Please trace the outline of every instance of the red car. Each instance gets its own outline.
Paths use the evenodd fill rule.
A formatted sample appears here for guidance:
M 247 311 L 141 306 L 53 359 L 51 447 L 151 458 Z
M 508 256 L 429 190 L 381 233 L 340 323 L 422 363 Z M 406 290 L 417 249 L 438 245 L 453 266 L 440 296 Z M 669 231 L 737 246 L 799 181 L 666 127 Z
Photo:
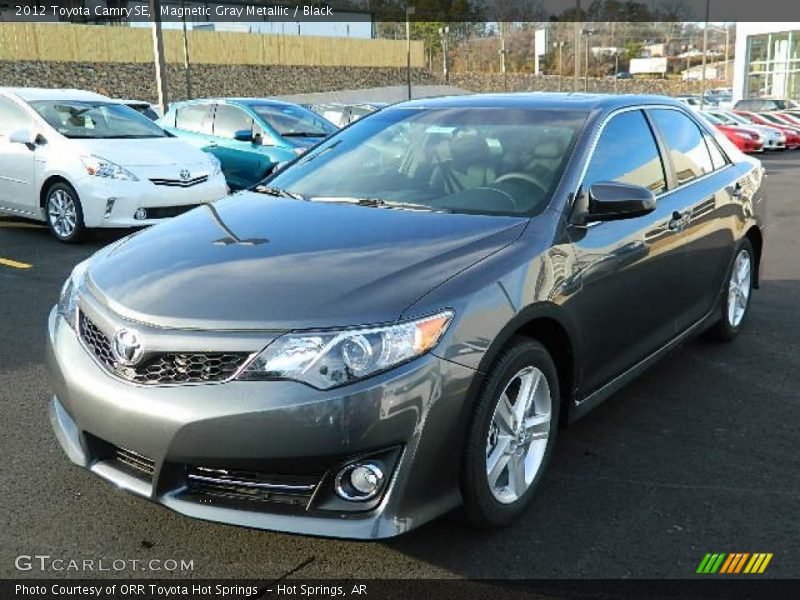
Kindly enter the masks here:
M 759 152 L 763 151 L 763 141 L 760 136 L 756 133 L 747 129 L 733 126 L 715 124 L 714 126 L 730 139 L 742 152 L 749 153 Z
M 733 111 L 736 113 L 748 119 L 754 123 L 774 127 L 782 131 L 786 137 L 786 148 L 793 149 L 800 147 L 800 127 L 789 126 L 783 121 L 774 117 L 772 118 L 766 118 L 765 113 L 754 113 L 746 111 Z

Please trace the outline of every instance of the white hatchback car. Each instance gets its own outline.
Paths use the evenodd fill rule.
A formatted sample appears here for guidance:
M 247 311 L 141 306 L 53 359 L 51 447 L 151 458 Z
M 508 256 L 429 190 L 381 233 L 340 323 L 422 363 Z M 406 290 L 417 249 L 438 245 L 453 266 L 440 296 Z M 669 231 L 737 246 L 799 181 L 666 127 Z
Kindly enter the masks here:
M 89 228 L 147 226 L 181 213 L 199 204 L 216 200 L 227 195 L 228 189 L 217 158 L 171 135 L 149 119 L 123 104 L 101 95 L 85 91 L 27 88 L 0 88 L 0 212 L 46 221 L 55 237 L 64 242 L 78 242 Z

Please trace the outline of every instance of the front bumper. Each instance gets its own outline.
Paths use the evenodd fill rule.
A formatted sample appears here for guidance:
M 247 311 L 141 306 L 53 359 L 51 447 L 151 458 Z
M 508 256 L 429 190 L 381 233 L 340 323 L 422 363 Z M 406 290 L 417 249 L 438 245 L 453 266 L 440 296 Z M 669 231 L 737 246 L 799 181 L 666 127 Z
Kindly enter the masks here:
M 53 309 L 48 322 L 47 362 L 55 394 L 50 405 L 50 419 L 57 438 L 70 460 L 119 487 L 191 517 L 250 527 L 305 534 L 362 539 L 384 538 L 400 534 L 459 505 L 458 476 L 461 445 L 469 411 L 464 398 L 476 372 L 429 354 L 374 378 L 325 392 L 294 382 L 231 382 L 181 386 L 140 386 L 118 379 L 99 366 L 70 327 Z M 289 507 L 269 502 L 236 502 L 191 492 L 186 476 L 196 467 L 280 474 L 284 478 L 314 476 L 318 482 L 308 505 Z M 333 492 L 333 474 L 355 458 L 396 448 L 387 482 L 379 499 L 362 507 L 337 499 Z M 124 449 L 152 460 L 152 475 L 132 473 L 100 449 L 112 447 Z
M 88 228 L 119 228 L 148 226 L 160 222 L 161 218 L 135 219 L 134 215 L 139 208 L 151 209 L 155 207 L 162 209 L 178 207 L 187 207 L 217 200 L 228 195 L 228 188 L 223 175 L 220 173 L 206 181 L 190 187 L 176 187 L 156 185 L 146 179 L 134 182 L 105 179 L 86 176 L 76 183 L 76 190 L 81 200 L 85 223 Z M 109 210 L 109 200 L 114 201 Z

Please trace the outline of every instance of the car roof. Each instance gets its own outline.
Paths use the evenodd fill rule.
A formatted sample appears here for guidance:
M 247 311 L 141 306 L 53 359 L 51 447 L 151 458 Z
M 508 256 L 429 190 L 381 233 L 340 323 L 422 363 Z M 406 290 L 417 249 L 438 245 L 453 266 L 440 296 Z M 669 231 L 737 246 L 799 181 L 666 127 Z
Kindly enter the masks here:
M 234 97 L 210 97 L 208 98 L 201 98 L 178 102 L 173 103 L 176 105 L 199 103 L 207 103 L 211 102 L 220 103 L 229 103 L 247 106 L 256 105 L 269 105 L 278 107 L 289 106 L 299 106 L 299 104 L 268 98 Z
M 123 104 L 129 105 L 132 104 L 152 106 L 150 102 L 142 100 L 130 99 L 122 99 L 114 98 L 113 101 Z
M 570 109 L 591 111 L 595 110 L 609 111 L 630 106 L 653 104 L 684 106 L 668 96 L 624 94 L 622 95 L 575 93 L 524 92 L 522 93 L 462 95 L 419 99 L 398 103 L 384 110 L 411 108 L 532 108 L 556 110 Z
M 0 93 L 11 95 L 27 102 L 41 100 L 60 100 L 83 101 L 97 100 L 112 101 L 109 97 L 89 91 L 74 89 L 41 88 L 25 87 L 0 87 Z

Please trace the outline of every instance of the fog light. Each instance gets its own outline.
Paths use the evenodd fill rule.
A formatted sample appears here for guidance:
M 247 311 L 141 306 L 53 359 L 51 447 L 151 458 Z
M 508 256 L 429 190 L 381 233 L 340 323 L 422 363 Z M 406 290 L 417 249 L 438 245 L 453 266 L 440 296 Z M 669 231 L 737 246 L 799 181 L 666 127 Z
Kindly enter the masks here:
M 343 499 L 351 501 L 364 501 L 374 498 L 381 489 L 384 477 L 382 470 L 376 465 L 372 463 L 357 463 L 346 466 L 337 474 L 335 484 L 337 494 Z
M 104 219 L 109 219 L 113 210 L 115 204 L 116 198 L 111 197 L 107 199 L 106 207 L 105 208 Z
M 135 212 L 133 217 L 137 220 L 143 220 L 147 219 L 147 210 L 144 208 L 138 208 Z

